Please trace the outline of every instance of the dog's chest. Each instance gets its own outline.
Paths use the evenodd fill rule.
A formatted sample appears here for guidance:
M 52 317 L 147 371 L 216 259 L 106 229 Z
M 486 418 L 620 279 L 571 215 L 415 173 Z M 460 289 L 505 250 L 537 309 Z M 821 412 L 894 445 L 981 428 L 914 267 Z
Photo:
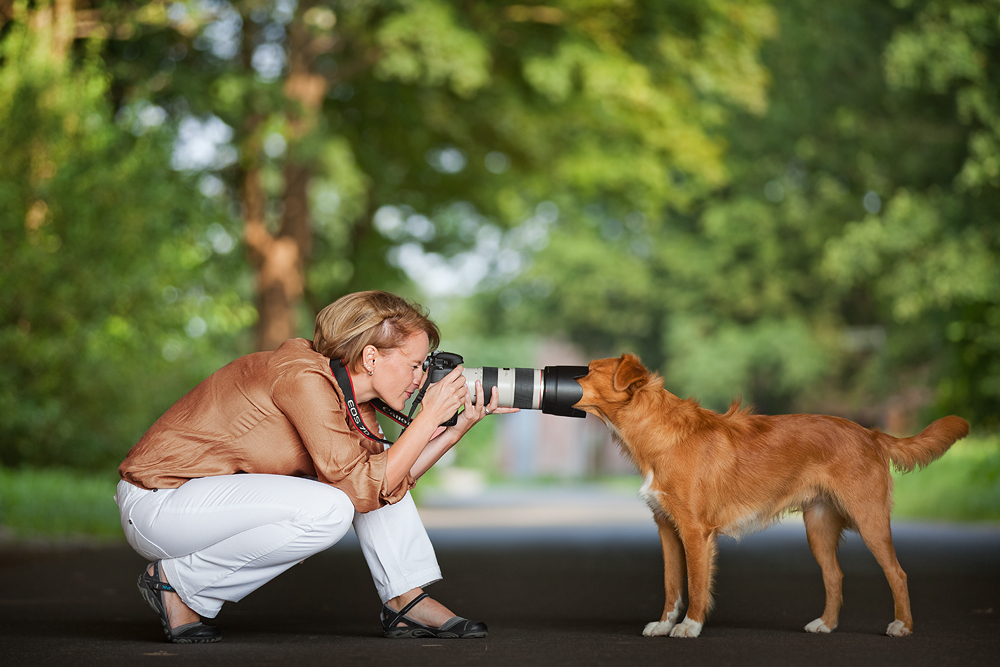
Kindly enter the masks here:
M 641 486 L 638 492 L 639 497 L 647 504 L 655 516 L 667 517 L 669 514 L 660 502 L 660 498 L 661 492 L 654 490 L 652 486 L 654 479 L 653 471 L 651 469 L 645 477 Z

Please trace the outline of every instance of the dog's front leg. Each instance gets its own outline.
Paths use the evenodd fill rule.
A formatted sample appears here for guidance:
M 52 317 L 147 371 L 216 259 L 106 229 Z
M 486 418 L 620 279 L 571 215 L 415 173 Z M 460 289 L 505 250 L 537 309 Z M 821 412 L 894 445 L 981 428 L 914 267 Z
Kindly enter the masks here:
M 680 527 L 679 533 L 684 547 L 688 580 L 688 590 L 689 606 L 684 620 L 670 631 L 670 637 L 698 637 L 712 603 L 711 589 L 716 548 L 714 531 L 705 526 L 697 525 L 690 527 Z
M 657 521 L 663 556 L 665 596 L 665 605 L 660 621 L 648 623 L 643 631 L 643 636 L 661 636 L 668 635 L 675 625 L 681 614 L 685 569 L 685 556 L 682 543 L 674 525 L 665 517 L 658 517 Z

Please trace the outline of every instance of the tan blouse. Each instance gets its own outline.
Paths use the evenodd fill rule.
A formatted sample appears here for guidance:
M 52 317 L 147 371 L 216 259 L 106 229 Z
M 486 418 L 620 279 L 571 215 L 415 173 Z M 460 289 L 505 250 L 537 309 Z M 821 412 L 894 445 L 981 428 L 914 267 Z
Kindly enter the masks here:
M 314 477 L 347 493 L 359 512 L 367 512 L 398 501 L 415 483 L 410 475 L 396 488 L 387 488 L 386 474 L 387 454 L 382 444 L 365 438 L 350 426 L 344 399 L 329 366 L 329 359 L 313 350 L 310 340 L 291 338 L 274 351 L 254 353 L 235 360 L 207 378 L 165 412 L 130 451 L 118 470 L 123 479 L 144 489 L 177 488 L 189 479 L 243 472 Z M 380 433 L 372 406 L 365 402 L 358 407 L 368 428 Z

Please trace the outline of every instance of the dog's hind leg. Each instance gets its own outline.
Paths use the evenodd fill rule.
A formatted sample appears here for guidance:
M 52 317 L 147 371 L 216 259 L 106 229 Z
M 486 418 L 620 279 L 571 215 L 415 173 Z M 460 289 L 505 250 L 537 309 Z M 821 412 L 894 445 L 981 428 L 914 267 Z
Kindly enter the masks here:
M 815 633 L 828 633 L 837 628 L 842 602 L 842 572 L 837 561 L 836 554 L 841 534 L 848 522 L 833 505 L 817 501 L 805 508 L 803 514 L 809 546 L 821 568 L 825 590 L 825 607 L 822 616 L 806 625 L 805 631 Z
M 864 497 L 842 498 L 844 508 L 854 522 L 863 540 L 882 568 L 892 591 L 894 603 L 895 619 L 887 628 L 886 635 L 900 637 L 910 635 L 913 629 L 906 574 L 898 563 L 891 536 L 890 514 L 891 510 L 891 478 L 887 476 L 878 478 L 870 477 L 862 481 L 857 488 L 865 488 Z
M 684 549 L 675 527 L 666 517 L 657 516 L 657 520 L 663 556 L 665 597 L 665 605 L 660 621 L 648 623 L 643 631 L 643 636 L 661 636 L 669 634 L 675 626 L 680 615 L 683 604 L 683 593 L 685 570 L 685 558 Z
M 673 628 L 670 633 L 670 637 L 698 637 L 712 604 L 711 591 L 716 551 L 715 532 L 706 526 L 697 525 L 692 527 L 679 527 L 679 534 L 683 544 L 688 578 L 688 609 L 684 620 Z
M 887 628 L 886 635 L 901 637 L 912 634 L 913 628 L 906 575 L 898 562 L 892 541 L 889 515 L 866 518 L 854 517 L 861 536 L 883 570 L 892 591 L 894 603 L 895 619 Z

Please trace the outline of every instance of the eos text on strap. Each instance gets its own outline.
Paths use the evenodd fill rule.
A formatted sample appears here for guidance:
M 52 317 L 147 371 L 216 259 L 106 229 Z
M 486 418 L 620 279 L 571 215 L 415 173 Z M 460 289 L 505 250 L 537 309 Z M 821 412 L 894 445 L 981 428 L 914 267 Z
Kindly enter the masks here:
M 330 368 L 344 395 L 348 414 L 356 430 L 368 439 L 390 446 L 394 443 L 374 434 L 364 423 L 357 406 L 353 385 L 350 374 L 345 367 L 342 360 L 330 360 Z M 375 398 L 369 402 L 374 408 L 405 428 L 411 423 L 411 419 L 387 405 L 381 399 Z

